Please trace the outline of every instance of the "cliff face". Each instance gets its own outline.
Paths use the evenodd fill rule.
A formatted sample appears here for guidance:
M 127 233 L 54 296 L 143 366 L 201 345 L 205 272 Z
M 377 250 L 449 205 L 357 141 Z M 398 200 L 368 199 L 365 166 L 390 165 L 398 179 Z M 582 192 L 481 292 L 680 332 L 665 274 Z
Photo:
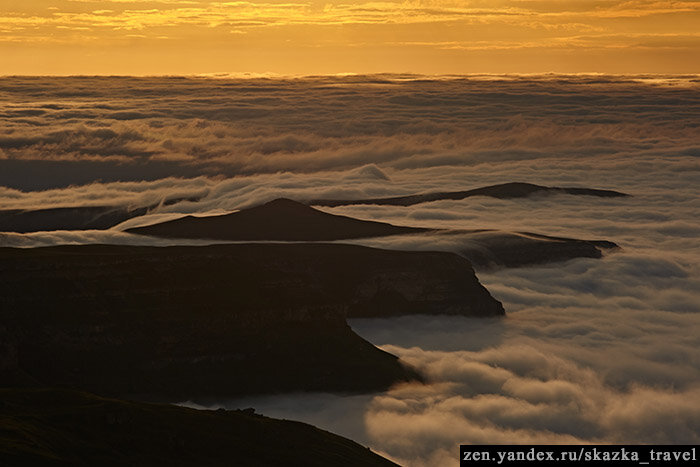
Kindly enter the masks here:
M 380 253 L 367 264 L 367 259 L 360 256 L 352 259 L 348 257 L 348 263 L 356 262 L 353 266 L 356 271 L 366 270 L 368 274 L 357 276 L 349 302 L 348 317 L 379 317 L 412 314 L 447 314 L 469 316 L 496 316 L 505 314 L 503 308 L 478 281 L 469 261 L 455 254 L 436 252 L 415 252 L 408 254 L 399 251 L 389 252 L 382 250 L 376 250 Z
M 478 282 L 467 260 L 447 253 L 396 252 L 346 245 L 302 244 L 285 245 L 255 244 L 165 248 L 110 246 L 57 247 L 25 250 L 0 248 L 0 309 L 7 343 L 1 372 L 17 381 L 77 387 L 101 393 L 143 395 L 171 398 L 307 390 L 368 391 L 384 389 L 397 381 L 419 378 L 414 372 L 402 366 L 395 357 L 380 350 L 357 336 L 346 324 L 345 316 L 381 316 L 406 313 L 448 313 L 483 316 L 503 314 L 503 308 Z

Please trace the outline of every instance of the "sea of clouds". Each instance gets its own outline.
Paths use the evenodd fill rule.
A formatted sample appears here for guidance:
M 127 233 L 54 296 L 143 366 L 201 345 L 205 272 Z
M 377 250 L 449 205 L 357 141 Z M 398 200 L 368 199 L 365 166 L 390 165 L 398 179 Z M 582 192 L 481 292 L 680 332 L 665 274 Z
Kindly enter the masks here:
M 356 76 L 296 79 L 74 78 L 0 78 L 0 209 L 35 209 L 71 206 L 154 206 L 149 214 L 104 231 L 0 233 L 0 246 L 32 247 L 66 243 L 199 244 L 207 242 L 152 239 L 123 232 L 127 228 L 190 214 L 204 215 L 230 212 L 283 196 L 296 199 L 385 197 L 432 191 L 463 190 L 512 181 L 619 190 L 633 196 L 622 198 L 558 195 L 505 200 L 482 197 L 426 203 L 408 207 L 359 205 L 324 209 L 328 212 L 413 226 L 467 229 L 487 229 L 613 241 L 621 247 L 599 259 L 582 259 L 536 267 L 477 271 L 478 277 L 507 310 L 505 319 L 421 316 L 351 321 L 356 332 L 425 373 L 430 383 L 403 385 L 381 394 L 361 395 L 305 394 L 189 403 L 209 407 L 254 407 L 265 415 L 302 420 L 348 436 L 408 466 L 456 465 L 459 443 L 700 443 L 700 132 L 700 80 L 696 77 L 612 77 L 606 76 L 472 77 Z M 466 240 L 458 235 L 414 235 L 355 241 L 373 247 L 458 251 Z M 171 205 L 163 200 L 188 199 Z
M 669 162 L 668 167 L 652 176 L 635 170 L 610 173 L 621 185 L 635 196 L 628 198 L 601 198 L 560 195 L 518 200 L 478 198 L 430 203 L 407 208 L 388 206 L 347 206 L 330 211 L 399 223 L 468 228 L 482 227 L 616 241 L 622 248 L 599 259 L 583 259 L 535 267 L 477 271 L 478 278 L 506 308 L 505 320 L 431 316 L 354 320 L 350 324 L 359 334 L 426 374 L 431 383 L 399 386 L 383 394 L 343 396 L 325 394 L 264 397 L 202 403 L 206 407 L 254 407 L 266 415 L 303 420 L 359 440 L 406 466 L 456 465 L 459 443 L 700 443 L 700 231 L 700 200 L 692 182 L 698 173 L 678 174 Z M 389 248 L 458 250 L 463 246 L 459 235 L 416 235 L 356 241 L 361 244 Z M 572 185 L 585 186 L 591 170 L 571 171 L 567 174 Z M 518 172 L 504 164 L 501 174 L 515 176 Z
M 0 185 L 23 189 L 41 189 L 95 181 L 155 180 L 169 176 L 237 176 L 248 174 L 352 169 L 368 164 L 397 169 L 485 165 L 484 170 L 496 162 L 538 161 L 533 170 L 560 158 L 579 159 L 594 155 L 602 166 L 640 157 L 641 170 L 653 169 L 654 157 L 698 156 L 698 77 L 523 76 L 519 77 L 476 76 L 441 78 L 410 76 L 355 76 L 288 79 L 252 79 L 93 77 L 5 77 L 0 79 Z

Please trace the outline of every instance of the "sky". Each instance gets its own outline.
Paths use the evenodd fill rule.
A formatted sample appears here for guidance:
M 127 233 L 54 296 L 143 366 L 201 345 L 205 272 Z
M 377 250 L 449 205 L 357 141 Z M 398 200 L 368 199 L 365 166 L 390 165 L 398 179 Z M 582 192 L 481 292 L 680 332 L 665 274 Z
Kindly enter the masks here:
M 0 0 L 0 75 L 130 75 L 209 74 L 213 73 L 297 75 L 382 72 L 436 74 L 498 73 L 700 73 L 700 1 L 611 0 L 416 0 L 410 1 L 302 0 L 238 1 L 232 2 L 185 0 Z

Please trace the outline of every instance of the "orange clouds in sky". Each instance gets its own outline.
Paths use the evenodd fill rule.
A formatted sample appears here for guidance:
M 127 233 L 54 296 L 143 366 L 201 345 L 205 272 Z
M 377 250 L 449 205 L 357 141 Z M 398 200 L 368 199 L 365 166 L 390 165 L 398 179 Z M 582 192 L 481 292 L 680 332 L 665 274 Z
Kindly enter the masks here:
M 492 0 L 459 1 L 455 0 L 369 1 L 358 0 L 256 1 L 219 2 L 191 0 L 29 0 L 21 2 L 2 0 L 0 4 L 0 53 L 3 57 L 2 74 L 133 74 L 270 73 L 287 74 L 406 72 L 433 74 L 486 72 L 491 73 L 593 72 L 612 73 L 700 73 L 700 2 L 637 0 L 626 1 Z

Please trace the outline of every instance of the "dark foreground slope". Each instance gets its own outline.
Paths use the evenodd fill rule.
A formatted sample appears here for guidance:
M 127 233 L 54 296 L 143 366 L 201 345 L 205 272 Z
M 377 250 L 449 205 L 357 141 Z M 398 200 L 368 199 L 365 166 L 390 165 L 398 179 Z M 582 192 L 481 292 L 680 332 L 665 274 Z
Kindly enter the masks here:
M 303 423 L 271 419 L 243 411 L 202 411 L 173 406 L 119 401 L 74 391 L 41 389 L 33 390 L 0 389 L 0 463 L 6 467 L 45 466 L 211 466 L 390 466 L 394 464 L 352 441 Z
M 307 204 L 311 205 L 332 207 L 346 205 L 386 205 L 409 206 L 421 203 L 443 200 L 459 200 L 474 196 L 487 196 L 502 199 L 521 198 L 539 194 L 559 194 L 582 195 L 601 197 L 624 197 L 629 195 L 616 191 L 585 188 L 555 187 L 550 187 L 518 182 L 512 182 L 463 191 L 437 192 L 394 197 L 350 200 L 332 199 L 320 199 L 310 200 Z
M 126 232 L 167 238 L 210 239 L 238 241 L 270 240 L 275 241 L 325 241 L 372 237 L 422 232 L 428 229 L 398 226 L 380 222 L 362 220 L 326 213 L 291 200 L 281 198 L 261 205 L 222 216 L 197 217 L 190 216 L 153 225 L 128 229 Z
M 395 357 L 380 350 L 356 335 L 346 324 L 345 316 L 382 316 L 407 313 L 446 313 L 479 316 L 502 316 L 503 308 L 478 282 L 468 261 L 451 253 L 387 251 L 348 245 L 310 244 L 241 244 L 200 247 L 136 247 L 95 245 L 30 249 L 0 249 L 0 378 L 20 384 L 60 385 L 113 395 L 131 394 L 167 398 L 214 396 L 308 390 L 339 391 L 380 391 L 399 381 L 419 378 L 413 371 L 402 366 Z

